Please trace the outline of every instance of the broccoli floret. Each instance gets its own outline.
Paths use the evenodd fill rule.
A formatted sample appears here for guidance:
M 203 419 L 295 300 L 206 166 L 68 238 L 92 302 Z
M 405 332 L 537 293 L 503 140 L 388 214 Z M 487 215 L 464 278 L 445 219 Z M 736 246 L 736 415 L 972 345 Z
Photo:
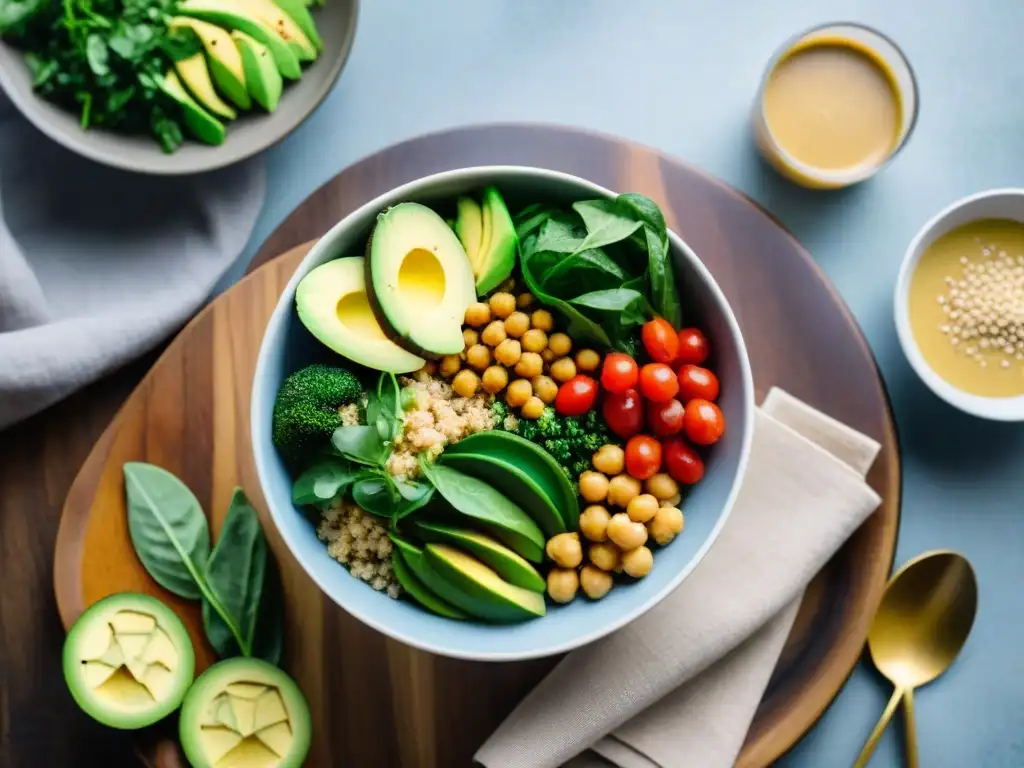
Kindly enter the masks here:
M 505 419 L 509 414 L 509 409 L 506 403 L 500 400 L 495 400 L 491 406 L 491 411 L 495 418 L 498 429 L 504 429 L 504 423 Z
M 540 431 L 536 422 L 525 419 L 521 419 L 515 432 L 520 436 L 531 441 L 535 441 L 544 438 Z
M 546 407 L 539 419 L 536 420 L 537 431 L 546 439 L 555 439 L 562 436 L 564 432 L 563 420 L 556 413 L 554 409 L 550 407 Z
M 572 460 L 570 445 L 565 439 L 549 439 L 543 441 L 543 446 L 555 459 L 558 462 L 564 466 L 568 466 Z
M 284 459 L 293 467 L 298 467 L 328 445 L 332 434 L 341 425 L 339 407 L 361 402 L 363 390 L 357 378 L 348 370 L 321 364 L 314 364 L 296 371 L 287 377 L 279 390 L 274 404 L 272 434 L 273 443 Z

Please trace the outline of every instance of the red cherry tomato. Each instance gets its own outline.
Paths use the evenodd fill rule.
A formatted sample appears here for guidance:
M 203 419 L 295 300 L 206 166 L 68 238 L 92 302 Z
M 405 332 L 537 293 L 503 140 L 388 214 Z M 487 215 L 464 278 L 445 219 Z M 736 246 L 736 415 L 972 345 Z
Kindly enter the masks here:
M 717 399 L 720 389 L 718 379 L 713 372 L 705 368 L 688 364 L 681 367 L 678 372 L 679 396 L 684 403 L 696 398 L 712 401 Z
M 649 402 L 646 409 L 646 420 L 651 431 L 657 436 L 662 437 L 677 434 L 682 430 L 684 419 L 684 406 L 678 399 L 673 399 L 663 403 Z
M 634 359 L 625 353 L 614 352 L 606 355 L 604 359 L 601 374 L 601 383 L 605 390 L 612 393 L 621 394 L 635 387 L 637 383 L 639 372 L 638 366 Z
M 556 412 L 561 415 L 568 416 L 579 416 L 589 411 L 595 404 L 598 392 L 597 382 L 589 376 L 580 373 L 560 386 L 554 403 Z
M 704 463 L 696 451 L 681 438 L 675 437 L 667 440 L 663 443 L 664 461 L 668 472 L 673 479 L 680 483 L 691 485 L 697 483 L 702 477 L 704 473 Z
M 635 478 L 642 480 L 646 479 L 657 473 L 661 467 L 662 461 L 662 446 L 660 442 L 647 435 L 635 435 L 627 442 L 625 450 L 625 464 L 627 472 Z
M 716 404 L 704 399 L 693 399 L 686 404 L 684 414 L 684 432 L 690 441 L 699 445 L 709 445 L 718 441 L 725 432 L 725 419 L 720 409 Z
M 710 352 L 709 344 L 705 335 L 698 328 L 685 328 L 678 332 L 679 348 L 677 362 L 683 364 L 702 365 L 707 359 Z
M 639 388 L 642 395 L 649 400 L 656 402 L 665 402 L 675 397 L 679 388 L 677 377 L 668 365 L 661 363 L 651 363 L 643 366 L 640 372 L 639 383 Z
M 679 337 L 669 322 L 659 317 L 644 324 L 642 328 L 641 337 L 644 346 L 649 356 L 654 362 L 670 364 L 677 359 L 679 348 Z
M 603 401 L 602 412 L 606 423 L 613 433 L 622 438 L 628 438 L 640 432 L 643 428 L 644 418 L 641 397 L 635 389 L 629 389 L 621 394 L 611 393 L 606 395 Z

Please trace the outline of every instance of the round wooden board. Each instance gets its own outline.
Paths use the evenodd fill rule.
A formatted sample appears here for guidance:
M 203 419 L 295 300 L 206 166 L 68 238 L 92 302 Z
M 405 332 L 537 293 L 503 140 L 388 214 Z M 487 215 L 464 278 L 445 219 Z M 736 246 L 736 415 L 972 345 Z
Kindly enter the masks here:
M 710 268 L 735 309 L 750 350 L 758 399 L 775 384 L 879 441 L 883 448 L 868 478 L 884 503 L 814 579 L 736 765 L 767 766 L 793 745 L 815 722 L 846 680 L 861 652 L 869 621 L 891 568 L 898 526 L 901 488 L 898 443 L 888 399 L 869 347 L 840 297 L 798 242 L 758 206 L 730 187 L 658 152 L 614 138 L 550 126 L 503 125 L 468 128 L 421 137 L 389 148 L 350 167 L 307 199 L 266 242 L 253 267 L 265 264 L 205 309 L 168 348 L 105 431 L 74 482 L 64 508 L 55 561 L 55 584 L 62 621 L 68 627 L 86 606 L 108 593 L 134 589 L 159 595 L 189 620 L 202 666 L 213 658 L 200 633 L 197 608 L 162 591 L 141 571 L 126 532 L 121 465 L 128 460 L 152 461 L 176 473 L 192 488 L 211 516 L 215 535 L 235 484 L 244 486 L 259 510 L 281 568 L 287 596 L 286 666 L 309 697 L 314 717 L 314 742 L 310 766 L 468 766 L 476 748 L 557 659 L 510 664 L 483 664 L 434 657 L 398 644 L 360 624 L 320 593 L 284 548 L 267 516 L 255 475 L 248 439 L 249 386 L 263 330 L 280 292 L 313 239 L 363 202 L 404 182 L 442 170 L 485 164 L 534 165 L 573 173 L 615 190 L 643 192 L 661 204 L 670 227 L 683 237 Z M 140 752 L 153 766 L 183 764 L 160 728 L 139 740 Z

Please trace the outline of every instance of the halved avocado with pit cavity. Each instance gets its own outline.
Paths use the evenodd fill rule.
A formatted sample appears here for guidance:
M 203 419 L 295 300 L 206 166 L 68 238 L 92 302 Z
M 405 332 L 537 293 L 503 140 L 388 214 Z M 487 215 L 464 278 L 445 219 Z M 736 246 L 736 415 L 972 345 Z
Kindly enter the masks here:
M 75 701 L 86 713 L 105 725 L 119 729 L 134 730 L 153 724 L 177 709 L 193 681 L 194 667 L 194 649 L 186 628 L 174 612 L 156 598 L 144 594 L 120 593 L 103 599 L 88 608 L 74 624 L 68 634 L 63 649 L 63 669 L 66 682 Z
M 366 272 L 367 295 L 378 321 L 389 337 L 402 347 L 419 356 L 434 357 L 460 353 L 464 348 L 462 325 L 466 309 L 476 298 L 471 265 L 459 239 L 443 219 L 431 209 L 418 203 L 406 202 L 397 205 L 380 214 L 367 247 Z
M 184 701 L 179 721 L 179 737 L 186 756 L 193 768 L 219 768 L 229 766 L 233 768 L 301 768 L 309 750 L 311 735 L 311 722 L 308 704 L 294 680 L 278 668 L 259 659 L 239 657 L 223 661 L 209 668 L 195 682 Z

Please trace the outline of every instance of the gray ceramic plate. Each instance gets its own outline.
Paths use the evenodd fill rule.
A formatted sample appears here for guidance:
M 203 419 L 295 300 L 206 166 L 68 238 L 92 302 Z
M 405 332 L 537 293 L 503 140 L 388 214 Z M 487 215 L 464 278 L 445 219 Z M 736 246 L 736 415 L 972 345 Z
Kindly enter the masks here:
M 221 168 L 249 157 L 278 142 L 300 125 L 316 108 L 327 95 L 338 77 L 351 49 L 357 25 L 358 0 L 326 0 L 325 7 L 312 9 L 324 46 L 321 56 L 305 70 L 300 81 L 287 83 L 278 109 L 272 115 L 254 111 L 229 124 L 226 141 L 220 147 L 211 147 L 188 139 L 174 154 L 166 155 L 149 135 L 128 136 L 97 130 L 82 131 L 76 115 L 41 99 L 33 92 L 29 73 L 20 50 L 0 42 L 0 85 L 20 111 L 40 130 L 72 151 L 101 163 L 131 171 L 164 175 L 190 174 Z

